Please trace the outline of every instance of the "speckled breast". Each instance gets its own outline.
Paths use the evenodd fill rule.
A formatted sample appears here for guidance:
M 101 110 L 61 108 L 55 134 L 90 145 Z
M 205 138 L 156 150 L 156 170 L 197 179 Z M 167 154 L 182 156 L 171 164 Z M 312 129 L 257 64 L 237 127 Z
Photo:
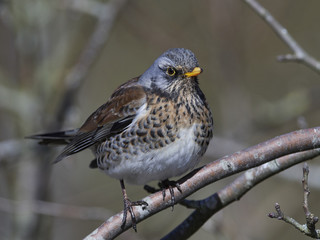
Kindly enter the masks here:
M 120 164 L 125 166 L 124 162 L 144 161 L 144 156 L 150 157 L 150 152 L 156 152 L 161 154 L 161 149 L 165 148 L 179 139 L 184 137 L 180 132 L 181 129 L 188 129 L 192 127 L 193 131 L 193 140 L 199 147 L 199 151 L 195 154 L 199 157 L 203 155 L 206 150 L 212 135 L 213 123 L 211 113 L 206 103 L 197 98 L 182 98 L 170 99 L 164 96 L 149 95 L 146 104 L 140 108 L 136 117 L 126 130 L 119 134 L 110 138 L 99 146 L 97 150 L 98 167 L 106 171 L 112 168 L 116 168 Z M 135 167 L 131 163 L 130 167 Z

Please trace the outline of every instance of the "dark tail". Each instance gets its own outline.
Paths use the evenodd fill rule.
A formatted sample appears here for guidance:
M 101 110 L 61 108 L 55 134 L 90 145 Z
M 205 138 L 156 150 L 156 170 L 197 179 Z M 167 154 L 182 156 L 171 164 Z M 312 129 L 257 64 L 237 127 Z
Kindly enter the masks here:
M 93 139 L 96 133 L 97 132 L 93 132 L 83 133 L 78 131 L 78 129 L 74 129 L 74 130 L 63 131 L 59 132 L 40 134 L 38 135 L 34 135 L 26 137 L 27 138 L 32 139 L 39 140 L 39 144 L 43 144 L 46 145 L 51 144 L 55 144 L 66 145 L 64 149 L 63 150 L 53 162 L 54 163 L 56 163 L 67 157 L 71 155 L 79 152 L 85 149 L 90 147 L 96 143 L 97 142 Z
M 39 140 L 39 144 L 43 144 L 46 145 L 51 144 L 66 145 L 70 143 L 74 138 L 78 132 L 78 129 L 73 129 L 75 130 L 62 131 L 58 132 L 48 133 L 36 135 L 27 136 L 26 138 L 28 139 L 32 139 Z

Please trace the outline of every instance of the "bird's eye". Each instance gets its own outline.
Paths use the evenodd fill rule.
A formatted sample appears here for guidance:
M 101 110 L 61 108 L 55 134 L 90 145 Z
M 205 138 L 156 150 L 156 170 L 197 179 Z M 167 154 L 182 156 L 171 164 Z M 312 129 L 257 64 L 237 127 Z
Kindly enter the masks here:
M 174 76 L 176 74 L 176 70 L 174 68 L 170 67 L 168 67 L 166 71 L 166 74 L 170 76 Z

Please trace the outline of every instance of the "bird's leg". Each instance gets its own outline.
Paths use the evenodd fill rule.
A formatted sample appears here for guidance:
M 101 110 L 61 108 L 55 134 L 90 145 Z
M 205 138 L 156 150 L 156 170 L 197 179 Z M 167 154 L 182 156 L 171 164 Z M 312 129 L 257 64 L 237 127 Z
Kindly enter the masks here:
M 160 182 L 159 181 L 159 186 L 162 190 L 163 200 L 164 202 L 166 195 L 166 189 L 170 189 L 169 190 L 171 197 L 171 204 L 172 210 L 173 212 L 175 202 L 174 189 L 172 188 L 176 187 L 179 191 L 181 194 L 182 192 L 181 188 L 179 184 L 179 183 L 175 181 L 171 181 L 167 179 Z
M 132 207 L 135 206 L 148 206 L 148 203 L 144 201 L 141 201 L 131 202 L 127 196 L 126 190 L 125 187 L 124 182 L 121 178 L 120 182 L 123 196 L 124 206 L 123 217 L 121 227 L 123 229 L 125 227 L 127 215 L 128 211 L 130 213 L 132 221 L 132 228 L 137 232 L 136 222 L 136 218 Z

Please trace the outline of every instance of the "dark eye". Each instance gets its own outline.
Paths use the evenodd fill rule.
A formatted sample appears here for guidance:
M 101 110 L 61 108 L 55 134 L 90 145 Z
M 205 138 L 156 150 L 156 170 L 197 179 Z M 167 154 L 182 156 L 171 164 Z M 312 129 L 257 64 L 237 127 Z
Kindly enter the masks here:
M 176 74 L 176 70 L 174 68 L 170 67 L 168 67 L 166 71 L 166 74 L 170 76 L 174 76 Z

